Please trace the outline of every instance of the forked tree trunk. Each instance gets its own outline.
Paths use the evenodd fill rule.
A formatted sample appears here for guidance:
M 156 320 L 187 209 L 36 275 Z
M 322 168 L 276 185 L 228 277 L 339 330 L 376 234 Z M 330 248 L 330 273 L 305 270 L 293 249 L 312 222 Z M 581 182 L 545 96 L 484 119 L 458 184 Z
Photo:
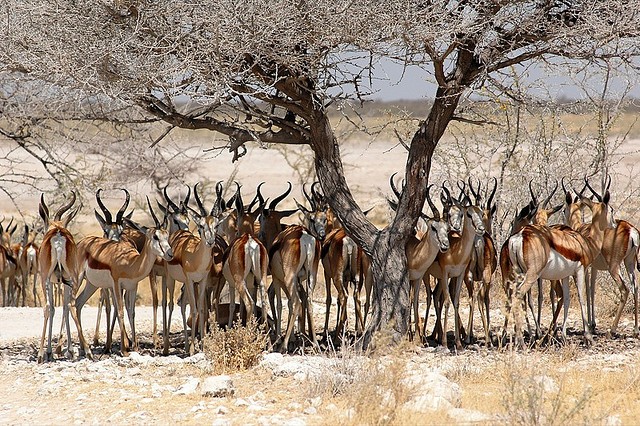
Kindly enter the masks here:
M 453 117 L 464 86 L 439 87 L 435 100 L 427 119 L 421 123 L 412 140 L 406 165 L 405 184 L 396 211 L 396 216 L 388 227 L 380 231 L 371 224 L 353 198 L 345 180 L 339 146 L 325 112 L 316 110 L 309 121 L 311 133 L 311 145 L 315 155 L 316 173 L 330 205 L 351 237 L 370 256 L 373 280 L 373 291 L 371 319 L 367 327 L 364 340 L 365 347 L 371 343 L 375 332 L 387 330 L 391 335 L 391 343 L 397 342 L 408 330 L 410 315 L 409 284 L 406 267 L 407 261 L 405 251 L 406 244 L 413 231 L 425 201 L 432 156 L 437 144 Z M 472 65 L 471 54 L 459 59 Z

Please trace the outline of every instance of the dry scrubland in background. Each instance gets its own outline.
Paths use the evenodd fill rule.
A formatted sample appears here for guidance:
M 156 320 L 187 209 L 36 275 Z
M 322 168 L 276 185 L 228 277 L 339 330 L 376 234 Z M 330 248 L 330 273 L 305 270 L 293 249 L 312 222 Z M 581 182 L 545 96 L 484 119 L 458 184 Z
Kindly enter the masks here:
M 404 403 L 416 397 L 416 389 L 406 385 L 407 370 L 435 369 L 462 388 L 458 407 L 498 417 L 486 417 L 479 423 L 530 424 L 631 424 L 640 417 L 640 392 L 638 364 L 640 349 L 637 340 L 622 338 L 613 342 L 602 336 L 590 350 L 580 346 L 577 338 L 564 345 L 513 353 L 506 350 L 473 349 L 454 357 L 404 343 L 390 354 L 374 353 L 365 360 L 349 346 L 338 352 L 329 351 L 320 357 L 336 359 L 332 372 L 300 382 L 290 377 L 275 377 L 261 367 L 246 371 L 219 366 L 221 351 L 208 351 L 214 362 L 204 367 L 140 367 L 143 380 L 168 380 L 177 387 L 189 376 L 202 378 L 222 371 L 232 374 L 237 387 L 236 396 L 248 397 L 260 391 L 270 412 L 296 411 L 292 404 L 308 407 L 320 398 L 322 404 L 304 418 L 310 423 L 371 424 L 436 424 L 470 418 L 467 413 L 456 417 L 455 412 L 439 410 L 427 416 L 406 410 Z M 294 208 L 294 197 L 301 202 L 300 182 L 313 180 L 313 160 L 307 147 L 285 146 L 262 148 L 252 144 L 246 155 L 233 165 L 227 152 L 202 152 L 212 145 L 211 132 L 173 131 L 163 143 L 168 151 L 186 149 L 191 155 L 201 157 L 196 172 L 181 177 L 185 184 L 204 182 L 205 204 L 211 203 L 214 183 L 218 180 L 236 180 L 242 184 L 245 202 L 253 196 L 256 185 L 264 180 L 263 194 L 272 197 L 281 193 L 289 180 L 295 185 L 292 194 L 280 204 L 281 208 Z M 394 132 L 383 127 L 397 116 L 392 110 L 363 117 L 363 121 L 375 136 L 346 132 L 347 125 L 336 117 L 335 123 L 341 137 L 345 175 L 357 201 L 364 208 L 374 207 L 370 219 L 381 228 L 390 219 L 385 197 L 390 193 L 388 176 L 403 169 L 407 154 Z M 498 174 L 505 150 L 496 143 L 510 133 L 505 126 L 475 126 L 454 122 L 436 151 L 431 180 L 437 182 L 474 176 L 485 180 Z M 614 180 L 612 204 L 619 215 L 635 224 L 639 223 L 635 165 L 640 157 L 640 130 L 633 111 L 623 114 L 608 135 L 613 139 L 626 135 L 625 140 L 610 158 Z M 35 366 L 17 363 L 5 368 L 0 393 L 14 394 L 15 379 L 21 381 L 21 394 L 12 397 L 28 406 L 31 398 L 62 407 L 69 401 L 68 409 L 92 415 L 99 408 L 92 402 L 76 405 L 80 393 L 93 394 L 102 391 L 99 383 L 68 376 L 75 386 L 65 388 L 65 398 L 39 391 L 42 374 L 34 374 Z M 560 167 L 558 178 L 569 171 L 581 177 L 576 162 L 550 158 L 538 171 L 534 165 L 515 161 L 507 167 L 500 202 L 499 219 L 510 209 L 504 227 L 516 208 L 528 200 L 527 179 L 544 174 L 557 163 Z M 201 399 L 194 396 L 181 398 L 164 393 L 152 406 L 144 405 L 156 422 L 177 420 L 170 413 L 191 411 Z M 596 304 L 601 332 L 609 325 L 618 295 L 610 278 L 601 273 Z M 104 170 L 104 182 L 122 182 L 133 194 L 136 206 L 135 219 L 143 223 L 151 222 L 144 212 L 144 195 L 153 195 L 152 185 L 139 179 L 129 183 L 121 176 L 110 176 L 114 171 Z M 565 128 L 557 133 L 559 141 L 569 134 L 597 134 L 593 116 L 585 113 L 555 117 Z M 91 210 L 95 206 L 94 191 L 80 188 L 86 201 L 84 211 L 70 226 L 76 237 L 100 233 Z M 498 276 L 494 276 L 492 291 L 492 331 L 497 332 L 501 324 L 500 310 L 505 302 Z M 23 192 L 16 201 L 30 220 L 36 216 L 38 193 Z M 98 405 L 104 419 L 116 411 L 117 395 L 105 395 Z M 256 414 L 227 401 L 234 422 L 242 423 Z M 314 297 L 317 314 L 323 314 L 324 284 L 321 272 Z M 111 209 L 121 206 L 121 191 L 107 191 L 102 198 Z M 98 168 L 105 153 L 77 154 L 86 162 Z M 139 304 L 149 305 L 151 300 L 146 280 L 139 285 Z M 184 194 L 185 186 L 177 179 L 170 181 L 171 194 Z M 631 309 L 629 304 L 620 326 L 628 333 Z M 517 147 L 522 157 L 538 149 L 535 145 Z M 0 214 L 8 218 L 19 213 L 6 204 Z M 128 399 L 126 411 L 140 410 L 140 403 Z M 130 368 L 119 365 L 114 374 L 126 377 Z M 579 325 L 579 312 L 572 308 L 569 321 Z M 26 158 L 22 168 L 36 170 L 37 164 Z M 218 333 L 207 341 L 211 345 L 225 338 Z M 3 358 L 12 356 L 11 344 L 3 351 Z M 399 137 L 404 137 L 402 122 L 397 125 Z M 460 310 L 466 316 L 466 293 Z M 498 245 L 505 239 L 495 230 Z M 530 126 L 536 128 L 536 117 L 530 117 Z M 247 339 L 246 334 L 238 333 L 234 339 Z M 482 322 L 475 321 L 478 336 Z M 21 353 L 30 351 L 28 343 Z M 245 360 L 234 359 L 238 366 Z

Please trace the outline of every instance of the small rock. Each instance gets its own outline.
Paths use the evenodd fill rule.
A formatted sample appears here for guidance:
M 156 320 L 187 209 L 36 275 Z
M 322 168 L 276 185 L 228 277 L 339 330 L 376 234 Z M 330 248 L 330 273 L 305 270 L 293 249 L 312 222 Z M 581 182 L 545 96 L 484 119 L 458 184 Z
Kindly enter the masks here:
M 250 405 L 247 401 L 241 398 L 239 398 L 235 401 L 234 405 L 240 407 L 246 407 Z
M 235 393 L 235 389 L 231 377 L 226 375 L 221 375 L 219 376 L 213 376 L 207 377 L 204 381 L 202 385 L 202 395 L 209 397 L 217 397 L 215 398 L 231 396 Z
M 223 406 L 219 406 L 215 411 L 215 413 L 221 415 L 225 415 L 229 413 L 229 409 L 227 407 Z
M 318 397 L 311 398 L 306 402 L 308 402 L 310 406 L 318 408 L 322 403 L 322 398 L 318 396 Z
M 247 411 L 255 412 L 259 411 L 263 411 L 267 409 L 266 408 L 258 404 L 253 403 L 255 404 L 251 404 L 247 407 Z
M 182 385 L 181 385 L 179 389 L 174 392 L 175 395 L 186 395 L 191 394 L 195 392 L 199 384 L 199 379 L 194 377 L 189 377 L 187 381 Z
M 306 426 L 306 422 L 303 419 L 299 418 L 294 418 L 287 420 L 282 424 L 285 426 Z
M 603 424 L 606 426 L 618 426 L 622 425 L 622 421 L 619 415 L 612 415 L 607 417 L 603 420 Z
M 128 357 L 130 362 L 133 364 L 144 365 L 148 365 L 154 363 L 154 358 L 149 355 L 141 355 L 140 353 L 136 352 L 131 352 Z
M 303 412 L 303 414 L 308 415 L 313 415 L 317 414 L 317 409 L 314 407 L 307 407 Z

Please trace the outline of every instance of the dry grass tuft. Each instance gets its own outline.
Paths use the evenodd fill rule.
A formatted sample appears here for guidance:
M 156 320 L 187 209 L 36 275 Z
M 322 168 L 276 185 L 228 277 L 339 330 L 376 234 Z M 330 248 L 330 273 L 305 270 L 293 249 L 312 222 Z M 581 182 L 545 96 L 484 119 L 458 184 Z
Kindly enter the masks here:
M 230 330 L 223 330 L 217 327 L 207 334 L 203 340 L 203 351 L 206 356 L 212 363 L 212 369 L 217 373 L 230 373 L 245 370 L 257 364 L 268 343 L 268 336 L 263 326 L 259 326 L 255 318 L 251 318 L 245 327 L 236 322 Z
M 416 394 L 407 384 L 407 360 L 413 352 L 409 350 L 410 344 L 407 340 L 393 346 L 385 346 L 387 350 L 378 350 L 373 353 L 364 353 L 354 345 L 345 345 L 339 350 L 328 352 L 326 356 L 335 361 L 334 367 L 329 371 L 308 381 L 306 392 L 309 398 L 320 397 L 328 403 L 334 404 L 340 409 L 330 413 L 325 423 L 337 423 L 343 425 L 388 425 L 425 424 L 424 416 L 405 408 L 405 404 Z M 380 348 L 385 337 L 379 335 L 376 346 Z
M 544 425 L 589 423 L 594 419 L 588 417 L 589 408 L 597 394 L 590 385 L 576 389 L 565 376 L 559 380 L 551 375 L 545 375 L 540 367 L 533 368 L 511 363 L 502 371 L 504 387 L 502 397 L 502 404 L 505 412 L 501 417 L 505 424 L 514 425 Z

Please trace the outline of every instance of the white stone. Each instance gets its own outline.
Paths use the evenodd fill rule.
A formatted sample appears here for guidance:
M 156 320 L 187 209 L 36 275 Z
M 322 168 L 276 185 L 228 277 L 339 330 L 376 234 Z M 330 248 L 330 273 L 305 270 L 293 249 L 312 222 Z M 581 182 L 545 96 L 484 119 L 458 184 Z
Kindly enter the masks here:
M 317 409 L 314 407 L 307 407 L 303 412 L 303 414 L 308 415 L 313 415 L 317 414 Z
M 250 405 L 247 401 L 241 398 L 239 398 L 235 401 L 234 405 L 240 407 L 246 407 Z
M 191 394 L 195 392 L 199 384 L 199 379 L 194 377 L 189 377 L 186 382 L 181 385 L 174 393 L 176 395 L 186 395 Z
M 288 420 L 287 420 L 282 424 L 285 426 L 306 426 L 306 422 L 301 418 L 293 418 Z
M 231 396 L 235 393 L 235 389 L 231 377 L 227 375 L 221 375 L 219 376 L 211 376 L 206 378 L 203 382 L 201 388 L 201 395 L 209 397 L 224 397 Z

